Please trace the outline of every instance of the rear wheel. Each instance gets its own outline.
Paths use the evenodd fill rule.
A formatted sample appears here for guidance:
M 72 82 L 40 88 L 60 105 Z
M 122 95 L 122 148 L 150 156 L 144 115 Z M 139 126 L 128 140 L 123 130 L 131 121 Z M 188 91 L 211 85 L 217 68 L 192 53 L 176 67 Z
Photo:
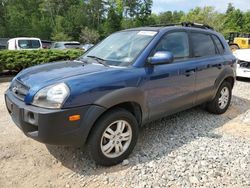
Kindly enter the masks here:
M 117 108 L 119 109 L 112 110 L 108 112 L 98 120 L 91 134 L 88 144 L 88 148 L 92 158 L 100 165 L 109 166 L 117 164 L 121 162 L 129 156 L 133 149 L 136 143 L 138 135 L 138 124 L 134 116 L 129 112 L 123 109 Z
M 228 82 L 223 82 L 219 88 L 215 97 L 212 101 L 207 104 L 207 110 L 212 113 L 217 114 L 221 114 L 225 112 L 228 108 L 230 104 L 231 100 L 232 92 L 232 85 Z

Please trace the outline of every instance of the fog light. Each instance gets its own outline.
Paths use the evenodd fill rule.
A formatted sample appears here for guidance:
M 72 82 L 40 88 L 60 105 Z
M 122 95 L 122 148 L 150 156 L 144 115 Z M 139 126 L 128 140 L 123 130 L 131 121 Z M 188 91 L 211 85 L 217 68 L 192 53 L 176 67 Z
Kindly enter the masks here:
M 69 116 L 69 121 L 76 121 L 80 120 L 80 115 L 71 115 L 73 116 Z

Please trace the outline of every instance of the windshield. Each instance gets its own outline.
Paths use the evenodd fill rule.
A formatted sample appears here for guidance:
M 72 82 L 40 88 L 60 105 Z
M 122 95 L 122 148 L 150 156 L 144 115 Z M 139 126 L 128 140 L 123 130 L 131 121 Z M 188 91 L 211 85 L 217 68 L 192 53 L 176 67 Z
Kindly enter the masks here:
M 23 49 L 36 49 L 41 47 L 40 42 L 39 40 L 18 40 L 18 46 Z
M 100 44 L 95 47 L 88 52 L 83 56 L 81 57 L 86 61 L 91 61 L 89 57 L 93 56 L 98 58 L 104 60 L 107 65 L 118 66 L 127 66 L 131 64 L 137 57 L 140 53 L 149 43 L 157 33 L 156 31 L 126 31 L 122 32 L 119 32 L 111 35 L 100 43 Z

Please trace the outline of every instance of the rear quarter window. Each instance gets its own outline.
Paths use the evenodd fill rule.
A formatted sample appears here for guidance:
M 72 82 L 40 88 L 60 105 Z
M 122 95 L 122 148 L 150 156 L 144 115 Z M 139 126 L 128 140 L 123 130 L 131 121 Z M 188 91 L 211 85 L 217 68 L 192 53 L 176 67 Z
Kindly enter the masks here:
M 192 42 L 193 52 L 194 57 L 200 57 L 211 56 L 216 54 L 216 48 L 212 39 L 210 35 L 209 34 L 199 33 L 191 33 L 191 37 L 190 37 Z
M 212 36 L 212 37 L 217 47 L 220 54 L 224 53 L 225 48 L 224 47 L 221 41 L 217 36 L 213 35 Z

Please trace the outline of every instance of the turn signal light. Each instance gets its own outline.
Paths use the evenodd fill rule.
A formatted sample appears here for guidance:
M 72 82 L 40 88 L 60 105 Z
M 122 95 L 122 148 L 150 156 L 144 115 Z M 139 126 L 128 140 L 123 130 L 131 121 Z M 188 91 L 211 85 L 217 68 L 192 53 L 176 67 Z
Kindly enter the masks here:
M 69 121 L 76 121 L 80 120 L 80 115 L 71 115 L 73 116 L 69 116 Z

